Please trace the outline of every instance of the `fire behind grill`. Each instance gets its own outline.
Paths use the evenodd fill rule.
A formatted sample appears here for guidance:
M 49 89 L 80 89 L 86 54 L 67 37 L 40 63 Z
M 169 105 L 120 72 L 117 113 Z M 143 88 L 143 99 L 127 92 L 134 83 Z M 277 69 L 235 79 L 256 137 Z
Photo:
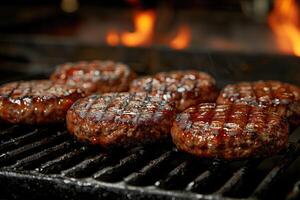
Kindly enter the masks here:
M 94 199 L 102 198 L 111 199 L 123 198 L 128 199 L 144 198 L 175 199 L 283 199 L 299 199 L 300 180 L 299 175 L 299 146 L 297 142 L 291 142 L 287 150 L 276 156 L 265 159 L 254 159 L 229 162 L 220 160 L 198 159 L 175 150 L 173 144 L 161 144 L 159 148 L 153 146 L 139 147 L 125 151 L 116 150 L 112 151 L 106 151 L 97 147 L 77 142 L 66 130 L 62 124 L 54 128 L 44 127 L 36 127 L 13 125 L 14 126 L 1 125 L 2 129 L 0 133 L 0 179 L 1 195 L 7 198 L 28 197 L 35 199 L 45 198 L 50 199 L 56 198 L 71 199 L 85 198 Z M 297 132 L 291 135 L 292 140 L 297 141 Z

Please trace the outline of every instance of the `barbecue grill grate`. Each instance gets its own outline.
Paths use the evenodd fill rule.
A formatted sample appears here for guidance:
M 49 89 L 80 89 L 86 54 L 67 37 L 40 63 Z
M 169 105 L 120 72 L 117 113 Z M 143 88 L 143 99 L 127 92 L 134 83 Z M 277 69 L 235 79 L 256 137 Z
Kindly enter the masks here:
M 3 125 L 0 134 L 0 186 L 4 197 L 24 197 L 29 196 L 36 199 L 57 197 L 61 198 L 76 199 L 81 197 L 114 199 L 121 198 L 129 199 L 144 198 L 177 199 L 272 199 L 299 199 L 300 180 L 299 171 L 299 144 L 291 142 L 287 151 L 282 152 L 276 156 L 265 159 L 254 159 L 229 162 L 220 160 L 198 159 L 175 150 L 173 144 L 161 144 L 159 149 L 153 146 L 139 147 L 126 151 L 115 150 L 111 151 L 105 151 L 97 147 L 77 142 L 66 130 L 63 126 L 51 127 L 36 127 L 13 125 L 14 126 Z M 295 131 L 292 138 L 299 140 L 294 135 L 299 135 Z

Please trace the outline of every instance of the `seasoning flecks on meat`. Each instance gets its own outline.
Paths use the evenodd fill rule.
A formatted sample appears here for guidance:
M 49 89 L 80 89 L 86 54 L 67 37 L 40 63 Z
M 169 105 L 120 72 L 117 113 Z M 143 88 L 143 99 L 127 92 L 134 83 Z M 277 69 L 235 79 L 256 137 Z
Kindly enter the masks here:
M 122 63 L 115 62 L 109 61 L 104 61 L 97 60 L 93 61 L 84 61 L 72 63 L 67 63 L 57 66 L 56 70 L 51 76 L 51 80 L 64 83 L 70 86 L 80 88 L 88 94 L 99 92 L 99 93 L 116 92 L 123 92 L 129 90 L 129 85 L 136 75 L 128 66 Z
M 217 104 L 243 103 L 251 105 L 256 105 L 260 106 L 269 107 L 271 110 L 276 111 L 287 118 L 292 127 L 297 127 L 300 123 L 300 88 L 294 85 L 277 81 L 259 81 L 255 82 L 243 82 L 226 86 L 221 92 L 217 100 Z
M 47 80 L 36 80 L 32 81 L 22 81 L 5 84 L 0 87 L 0 116 L 3 120 L 11 123 L 32 124 L 41 124 L 50 123 L 61 122 L 65 121 L 67 111 L 72 104 L 78 99 L 83 97 L 84 93 L 78 89 L 71 88 L 62 84 L 58 84 Z
M 69 131 L 81 140 L 87 140 L 94 144 L 98 144 L 104 147 L 117 146 L 126 147 L 151 142 L 160 141 L 170 136 L 170 130 L 175 114 L 175 110 L 173 105 L 156 97 L 150 96 L 145 93 L 107 93 L 102 95 L 93 95 L 77 101 L 70 109 L 67 114 L 67 126 Z
M 170 72 L 162 72 L 155 75 L 153 77 L 149 76 L 137 79 L 133 81 L 130 87 L 130 92 L 145 92 L 151 95 L 157 96 L 165 100 L 172 102 L 176 104 L 177 109 L 181 111 L 188 107 L 199 103 L 208 102 L 213 102 L 216 100 L 218 93 L 215 84 L 215 80 L 209 75 L 207 73 L 195 71 L 174 71 Z
M 260 157 L 275 154 L 287 146 L 288 138 L 288 123 L 278 114 L 269 110 L 264 107 L 252 106 L 245 104 L 235 104 L 219 105 L 212 103 L 207 103 L 191 107 L 180 113 L 175 121 L 171 130 L 171 134 L 174 142 L 178 149 L 202 157 L 233 159 L 252 157 Z

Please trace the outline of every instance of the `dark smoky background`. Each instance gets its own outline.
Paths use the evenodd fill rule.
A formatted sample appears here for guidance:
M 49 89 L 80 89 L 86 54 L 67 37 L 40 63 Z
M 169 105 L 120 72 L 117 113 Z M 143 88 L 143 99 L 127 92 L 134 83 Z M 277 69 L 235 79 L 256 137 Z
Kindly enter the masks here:
M 0 12 L 0 76 L 2 82 L 13 79 L 23 79 L 35 77 L 47 77 L 57 64 L 71 61 L 100 59 L 122 61 L 128 64 L 141 75 L 154 73 L 160 71 L 179 69 L 199 69 L 215 75 L 220 87 L 227 83 L 244 80 L 275 79 L 300 84 L 299 71 L 299 50 L 297 49 L 299 37 L 298 14 L 299 2 L 295 0 L 263 0 L 259 1 L 251 0 L 230 0 L 204 1 L 190 0 L 186 1 L 172 0 L 155 1 L 145 0 L 82 1 L 78 0 L 43 0 L 39 1 L 29 0 L 1 1 Z

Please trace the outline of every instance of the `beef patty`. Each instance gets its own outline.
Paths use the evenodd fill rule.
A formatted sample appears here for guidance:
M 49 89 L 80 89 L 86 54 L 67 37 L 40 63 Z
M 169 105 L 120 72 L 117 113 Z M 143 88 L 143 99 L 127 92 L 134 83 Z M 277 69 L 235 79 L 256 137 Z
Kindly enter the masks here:
M 202 157 L 220 158 L 229 159 L 236 159 L 250 157 L 255 157 L 271 155 L 276 153 L 287 146 L 288 138 L 288 124 L 285 119 L 276 113 L 269 110 L 264 107 L 252 106 L 245 104 L 236 104 L 218 105 L 214 103 L 203 103 L 189 108 L 177 116 L 173 124 L 171 131 L 172 138 L 178 149 Z
M 152 77 L 149 76 L 134 80 L 130 87 L 130 92 L 145 92 L 150 94 L 161 98 L 168 101 L 175 102 L 176 106 L 178 110 L 183 110 L 188 107 L 199 103 L 208 102 L 213 102 L 216 100 L 218 93 L 215 84 L 215 80 L 209 75 L 203 72 L 193 71 L 173 71 L 171 72 L 162 72 L 157 74 Z
M 56 70 L 51 76 L 51 80 L 58 82 L 62 82 L 68 85 L 77 87 L 89 94 L 97 92 L 103 93 L 112 92 L 119 92 L 128 91 L 129 85 L 136 75 L 128 66 L 122 63 L 115 62 L 109 61 L 102 61 L 96 60 L 87 62 L 85 61 L 73 63 L 67 63 L 57 66 Z
M 78 100 L 70 109 L 67 114 L 67 129 L 80 140 L 87 140 L 94 144 L 98 144 L 104 147 L 109 147 L 113 146 L 126 147 L 150 142 L 159 141 L 170 136 L 170 129 L 175 116 L 175 110 L 173 105 L 156 97 L 150 96 L 145 93 L 108 93 L 101 95 L 94 95 Z
M 275 111 L 276 109 L 278 113 L 287 117 L 290 123 L 293 128 L 299 126 L 300 122 L 300 88 L 294 85 L 277 81 L 258 81 L 256 82 L 242 82 L 237 84 L 227 85 L 221 92 L 217 100 L 217 104 L 226 104 L 236 102 L 244 103 L 252 105 L 266 106 Z
M 0 117 L 5 121 L 12 123 L 35 124 L 41 124 L 65 121 L 67 111 L 72 104 L 79 98 L 83 97 L 83 93 L 78 89 L 73 89 L 61 84 L 57 84 L 47 80 L 36 80 L 32 81 L 22 81 L 5 84 L 0 87 Z

